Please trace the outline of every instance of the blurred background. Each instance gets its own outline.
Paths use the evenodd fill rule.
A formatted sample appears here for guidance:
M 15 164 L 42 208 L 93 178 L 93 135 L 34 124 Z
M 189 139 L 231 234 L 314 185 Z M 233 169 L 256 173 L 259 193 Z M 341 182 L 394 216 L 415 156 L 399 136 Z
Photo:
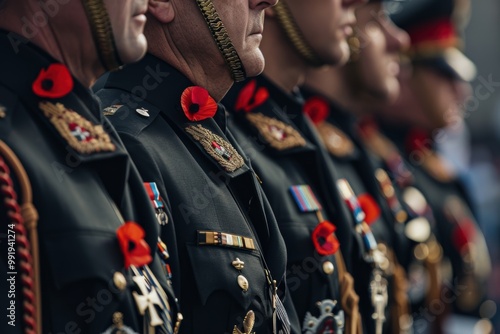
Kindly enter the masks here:
M 491 257 L 494 263 L 489 287 L 490 298 L 500 305 L 500 153 L 500 0 L 473 0 L 469 24 L 465 30 L 465 54 L 476 64 L 478 72 L 477 78 L 472 82 L 472 96 L 465 105 L 465 122 L 463 127 L 457 127 L 448 130 L 449 140 L 443 142 L 441 148 L 444 154 L 448 156 L 462 173 L 475 200 L 479 222 L 487 239 Z M 483 311 L 488 315 L 492 315 L 496 333 L 500 333 L 500 314 L 492 303 Z

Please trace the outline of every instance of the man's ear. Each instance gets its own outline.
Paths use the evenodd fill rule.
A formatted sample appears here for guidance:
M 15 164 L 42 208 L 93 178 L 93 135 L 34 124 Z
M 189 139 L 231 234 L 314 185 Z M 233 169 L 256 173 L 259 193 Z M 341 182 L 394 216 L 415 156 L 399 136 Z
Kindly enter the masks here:
M 173 20 L 175 15 L 174 8 L 171 0 L 148 0 L 148 12 L 157 19 L 160 23 L 165 24 L 169 23 Z

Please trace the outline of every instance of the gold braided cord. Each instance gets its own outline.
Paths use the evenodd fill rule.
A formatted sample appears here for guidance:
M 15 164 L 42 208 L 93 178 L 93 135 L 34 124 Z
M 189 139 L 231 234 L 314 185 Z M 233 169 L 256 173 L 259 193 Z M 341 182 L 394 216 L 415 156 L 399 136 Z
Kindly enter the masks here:
M 114 70 L 119 68 L 122 64 L 116 49 L 111 23 L 105 6 L 103 0 L 83 0 L 82 2 L 86 11 L 98 53 L 102 63 L 107 70 Z
M 196 0 L 198 6 L 218 47 L 226 62 L 229 67 L 232 77 L 235 82 L 239 82 L 245 80 L 246 74 L 241 60 L 235 48 L 230 39 L 226 29 L 215 8 L 211 0 Z
M 283 1 L 280 1 L 277 5 L 273 7 L 275 11 L 277 19 L 289 40 L 300 55 L 302 57 L 311 65 L 317 67 L 321 66 L 325 64 L 313 50 L 310 46 L 306 41 L 304 37 L 292 16 L 289 9 Z

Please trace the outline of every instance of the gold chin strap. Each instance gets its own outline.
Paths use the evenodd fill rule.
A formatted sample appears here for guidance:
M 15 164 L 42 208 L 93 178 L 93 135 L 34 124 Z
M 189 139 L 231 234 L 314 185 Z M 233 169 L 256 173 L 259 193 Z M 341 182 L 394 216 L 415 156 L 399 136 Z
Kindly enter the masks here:
M 110 19 L 106 8 L 104 4 L 103 0 L 82 0 L 92 32 L 95 44 L 101 61 L 105 68 L 110 71 L 118 69 L 123 65 L 118 54 L 116 47 Z
M 230 39 L 226 29 L 215 8 L 211 0 L 196 0 L 198 6 L 218 47 L 226 62 L 229 67 L 232 77 L 235 82 L 239 82 L 245 80 L 246 74 L 240 58 L 235 48 Z
M 313 50 L 307 42 L 292 16 L 290 11 L 284 1 L 280 1 L 277 5 L 273 7 L 276 14 L 277 19 L 289 40 L 293 46 L 300 55 L 304 59 L 312 66 L 318 67 L 325 65 L 325 62 L 320 59 L 320 58 Z

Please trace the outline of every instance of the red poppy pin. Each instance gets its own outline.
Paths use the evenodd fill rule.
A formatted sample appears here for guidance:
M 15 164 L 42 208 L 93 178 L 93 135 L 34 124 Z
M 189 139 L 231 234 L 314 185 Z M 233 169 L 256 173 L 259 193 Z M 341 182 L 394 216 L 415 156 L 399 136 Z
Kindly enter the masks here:
M 210 118 L 214 116 L 216 112 L 218 107 L 216 102 L 209 94 L 207 90 L 201 87 L 197 86 L 192 86 L 185 89 L 181 97 L 181 105 L 185 115 L 191 121 L 201 121 L 205 119 Z
M 42 98 L 49 98 L 54 99 L 63 97 L 70 93 L 74 86 L 73 79 L 68 69 L 65 65 L 56 63 L 57 64 L 52 64 L 46 69 L 42 69 L 34 82 L 33 81 L 32 88 L 33 92 L 38 96 Z
M 320 97 L 312 97 L 307 99 L 303 107 L 303 112 L 311 119 L 314 124 L 318 124 L 324 121 L 329 115 L 330 109 L 329 111 L 329 106 L 327 101 Z
M 378 126 L 376 122 L 373 118 L 368 116 L 369 117 L 364 117 L 358 122 L 358 126 L 359 134 L 364 138 L 370 138 L 373 134 L 378 132 Z
M 406 139 L 406 147 L 408 152 L 412 152 L 416 151 L 420 152 L 430 150 L 432 145 L 432 140 L 426 131 L 419 129 L 412 129 L 408 135 Z
M 474 240 L 476 232 L 475 226 L 471 219 L 465 217 L 460 224 L 456 226 L 453 232 L 452 236 L 452 240 L 454 245 L 459 252 L 462 252 L 467 245 Z
M 370 225 L 376 220 L 380 217 L 381 210 L 379 206 L 373 197 L 369 194 L 365 194 L 358 195 L 358 201 L 361 207 L 361 208 L 365 214 L 365 222 Z
M 235 110 L 240 111 L 249 112 L 261 105 L 269 98 L 269 93 L 266 87 L 259 87 L 257 90 L 257 83 L 255 79 L 254 79 L 244 86 L 239 93 L 238 97 L 235 104 Z
M 127 268 L 133 265 L 138 267 L 143 266 L 151 262 L 152 258 L 150 248 L 144 239 L 145 233 L 142 227 L 136 223 L 132 222 L 125 222 L 117 231 L 117 235 L 121 250 L 124 256 L 125 266 Z
M 335 225 L 328 221 L 323 221 L 317 225 L 312 234 L 312 238 L 314 246 L 316 250 L 319 254 L 324 256 L 331 255 L 335 254 L 339 248 L 340 244 L 334 233 L 336 229 Z

